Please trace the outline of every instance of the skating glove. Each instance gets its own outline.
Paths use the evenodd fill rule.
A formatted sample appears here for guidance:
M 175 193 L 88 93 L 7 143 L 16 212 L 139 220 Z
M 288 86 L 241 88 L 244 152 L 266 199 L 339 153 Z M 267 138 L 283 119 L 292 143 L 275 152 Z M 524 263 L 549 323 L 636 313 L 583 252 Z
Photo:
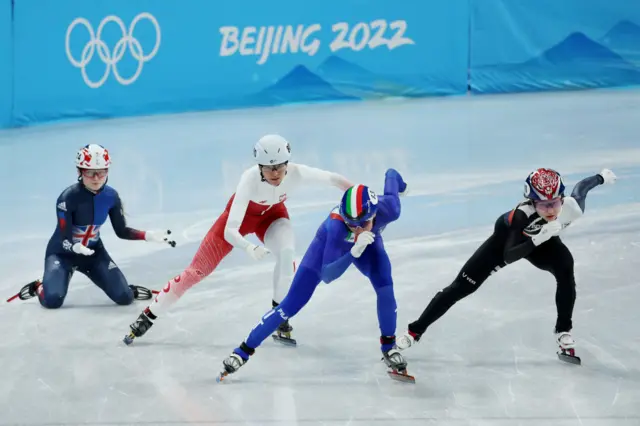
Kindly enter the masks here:
M 562 228 L 562 224 L 557 220 L 549 222 L 542 226 L 539 233 L 531 237 L 532 240 L 535 246 L 538 246 L 543 243 L 547 241 L 552 237 L 558 235 Z
M 407 195 L 409 192 L 409 188 L 408 184 L 405 183 L 405 187 L 404 191 L 398 193 L 400 194 L 397 194 L 401 197 L 407 196 Z
M 246 252 L 255 260 L 261 260 L 267 256 L 270 252 L 269 250 L 262 246 L 259 246 L 251 244 L 246 248 Z
M 85 256 L 89 256 L 94 254 L 94 250 L 87 247 L 80 243 L 74 243 L 72 247 L 72 251 L 78 254 L 84 255 Z
M 354 245 L 350 250 L 353 257 L 358 258 L 360 257 L 368 245 L 374 241 L 375 236 L 372 232 L 368 231 L 364 231 L 356 237 L 356 241 Z
M 603 184 L 613 184 L 617 181 L 617 177 L 612 170 L 604 168 L 599 174 L 603 179 Z
M 174 247 L 176 245 L 175 241 L 171 240 L 169 236 L 172 232 L 169 230 L 165 231 L 157 230 L 145 231 L 145 240 L 148 241 L 162 243 L 166 243 Z

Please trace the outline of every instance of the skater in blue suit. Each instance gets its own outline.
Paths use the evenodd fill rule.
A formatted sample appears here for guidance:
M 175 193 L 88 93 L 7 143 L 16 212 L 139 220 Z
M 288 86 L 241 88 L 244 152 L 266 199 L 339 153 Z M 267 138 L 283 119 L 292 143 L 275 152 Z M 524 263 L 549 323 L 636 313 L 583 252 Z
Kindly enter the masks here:
M 407 185 L 396 170 L 388 169 L 385 176 L 384 195 L 378 196 L 365 185 L 355 185 L 344 193 L 340 205 L 335 208 L 321 225 L 306 252 L 296 273 L 288 293 L 280 304 L 265 314 L 259 324 L 253 329 L 248 337 L 223 363 L 224 370 L 217 380 L 235 372 L 246 363 L 259 345 L 278 328 L 279 324 L 297 314 L 308 302 L 320 282 L 330 283 L 338 278 L 353 264 L 363 274 L 369 278 L 377 295 L 377 312 L 381 335 L 380 340 L 383 359 L 394 373 L 406 376 L 406 362 L 394 345 L 397 315 L 390 261 L 385 249 L 381 233 L 387 225 L 400 217 L 401 207 L 399 196 L 406 192 Z
M 108 151 L 100 145 L 90 144 L 80 149 L 76 156 L 76 165 L 79 181 L 65 189 L 56 201 L 57 225 L 46 248 L 43 277 L 24 286 L 17 296 L 24 301 L 37 295 L 40 303 L 44 308 L 55 309 L 61 307 L 67 294 L 69 283 L 74 271 L 78 271 L 89 277 L 115 303 L 121 305 L 131 304 L 134 299 L 145 300 L 152 298 L 152 292 L 145 287 L 129 285 L 126 279 L 106 250 L 100 237 L 100 229 L 109 217 L 116 234 L 119 238 L 130 240 L 142 240 L 167 243 L 175 247 L 175 242 L 169 240 L 170 231 L 140 231 L 127 226 L 119 194 L 114 188 L 106 185 L 111 159 Z

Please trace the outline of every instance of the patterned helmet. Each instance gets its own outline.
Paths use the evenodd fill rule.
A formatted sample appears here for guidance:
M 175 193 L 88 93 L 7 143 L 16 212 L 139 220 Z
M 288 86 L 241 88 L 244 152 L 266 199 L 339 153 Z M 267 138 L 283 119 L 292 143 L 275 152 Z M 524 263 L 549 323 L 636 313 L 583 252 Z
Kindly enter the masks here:
M 555 198 L 564 196 L 565 187 L 561 175 L 555 170 L 543 168 L 539 168 L 531 173 L 526 179 L 524 187 L 524 196 L 529 199 L 536 201 L 541 200 L 550 200 Z
M 80 149 L 77 153 L 75 162 L 77 167 L 81 169 L 88 169 L 92 170 L 99 169 L 108 169 L 111 164 L 111 159 L 107 149 L 100 145 L 96 144 L 89 144 Z
M 348 189 L 343 195 L 340 206 L 340 215 L 348 225 L 356 227 L 362 226 L 376 214 L 378 206 L 378 197 L 371 189 L 366 186 L 358 184 Z

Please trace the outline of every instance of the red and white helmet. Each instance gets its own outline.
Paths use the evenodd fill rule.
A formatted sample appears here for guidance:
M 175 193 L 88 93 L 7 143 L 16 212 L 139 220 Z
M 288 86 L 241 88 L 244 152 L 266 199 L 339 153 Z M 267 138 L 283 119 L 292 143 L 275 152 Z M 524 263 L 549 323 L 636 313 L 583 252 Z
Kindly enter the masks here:
M 542 200 L 549 200 L 564 196 L 565 188 L 561 175 L 555 170 L 543 168 L 539 168 L 531 173 L 526 179 L 524 187 L 524 197 L 537 201 Z
M 80 149 L 77 153 L 76 158 L 76 166 L 81 169 L 108 169 L 111 164 L 111 159 L 108 150 L 102 146 L 97 144 L 89 144 Z

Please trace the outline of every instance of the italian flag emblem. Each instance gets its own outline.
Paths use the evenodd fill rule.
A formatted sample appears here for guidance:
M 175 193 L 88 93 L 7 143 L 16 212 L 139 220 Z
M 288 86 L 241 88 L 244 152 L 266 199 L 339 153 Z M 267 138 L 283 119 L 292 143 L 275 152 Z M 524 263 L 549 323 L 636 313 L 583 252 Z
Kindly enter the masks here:
M 358 217 L 362 212 L 362 202 L 364 194 L 365 186 L 359 184 L 352 187 L 347 191 L 346 200 L 346 213 L 349 217 L 354 218 Z

